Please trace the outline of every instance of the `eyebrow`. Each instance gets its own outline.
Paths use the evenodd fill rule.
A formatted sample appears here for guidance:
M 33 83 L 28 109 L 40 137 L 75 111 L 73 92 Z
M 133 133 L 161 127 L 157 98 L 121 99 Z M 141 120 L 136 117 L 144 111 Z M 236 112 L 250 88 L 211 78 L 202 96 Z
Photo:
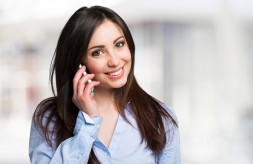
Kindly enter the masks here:
M 88 51 L 95 48 L 104 48 L 106 46 L 102 45 L 98 45 L 94 46 L 88 49 Z M 125 38 L 123 35 L 119 37 L 114 40 L 113 43 L 114 45 L 119 39 L 124 38 Z

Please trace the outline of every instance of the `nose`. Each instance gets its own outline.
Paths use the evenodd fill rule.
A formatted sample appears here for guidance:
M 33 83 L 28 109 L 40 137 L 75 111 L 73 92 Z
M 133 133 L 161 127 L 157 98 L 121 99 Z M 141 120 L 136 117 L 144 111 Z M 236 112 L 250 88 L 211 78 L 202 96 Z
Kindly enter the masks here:
M 116 54 L 118 53 L 116 53 L 112 50 L 113 51 L 109 51 L 108 60 L 108 66 L 113 67 L 117 66 L 118 64 L 119 66 L 120 61 L 119 56 Z

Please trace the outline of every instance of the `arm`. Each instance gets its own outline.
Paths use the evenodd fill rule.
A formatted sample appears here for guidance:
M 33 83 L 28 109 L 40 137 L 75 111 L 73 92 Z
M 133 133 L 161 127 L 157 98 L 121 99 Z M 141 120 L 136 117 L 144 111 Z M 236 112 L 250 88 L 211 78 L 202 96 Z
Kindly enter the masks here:
M 58 163 L 56 164 L 63 163 L 88 163 L 89 156 L 93 143 L 97 136 L 99 127 L 102 121 L 102 117 L 93 117 L 92 119 L 93 123 L 86 122 L 82 112 L 79 112 L 76 122 L 74 132 L 74 136 L 64 141 L 58 146 L 56 150 L 50 147 L 38 129 L 34 125 L 34 120 L 31 128 L 30 140 L 29 145 L 29 154 L 31 163 L 44 163 L 46 164 L 51 163 L 51 164 Z M 55 136 L 52 137 L 55 139 Z
M 173 126 L 175 125 L 170 125 L 169 131 L 166 131 L 166 139 L 167 141 L 165 147 L 161 153 L 160 153 L 158 161 L 159 164 L 179 164 L 181 163 L 180 150 L 180 137 L 178 127 Z
M 166 133 L 166 143 L 165 147 L 159 155 L 158 158 L 158 163 L 161 164 L 179 164 L 181 163 L 180 146 L 180 136 L 178 127 L 174 125 L 171 121 L 172 120 L 164 120 L 165 129 Z M 162 104 L 162 105 L 172 117 L 176 120 L 177 120 L 176 115 L 175 115 L 173 110 L 165 105 L 166 104 Z

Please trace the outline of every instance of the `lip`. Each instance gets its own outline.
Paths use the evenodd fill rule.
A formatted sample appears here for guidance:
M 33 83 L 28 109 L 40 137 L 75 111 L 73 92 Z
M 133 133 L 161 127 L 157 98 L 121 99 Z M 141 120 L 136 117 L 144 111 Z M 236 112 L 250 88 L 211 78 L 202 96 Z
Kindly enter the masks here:
M 123 67 L 119 67 L 121 68 L 118 68 L 112 71 L 105 73 L 106 74 L 108 78 L 113 79 L 117 79 L 121 78 L 124 74 L 124 70 Z M 115 75 L 110 75 L 110 73 L 116 73 L 114 72 L 119 72 L 119 74 Z

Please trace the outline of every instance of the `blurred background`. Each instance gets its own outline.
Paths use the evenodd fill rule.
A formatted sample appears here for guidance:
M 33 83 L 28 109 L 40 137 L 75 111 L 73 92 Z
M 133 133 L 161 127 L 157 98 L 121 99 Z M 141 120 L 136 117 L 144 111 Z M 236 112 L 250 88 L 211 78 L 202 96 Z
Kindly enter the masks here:
M 135 72 L 137 79 L 146 91 L 173 108 L 178 117 L 181 135 L 181 142 L 182 164 L 253 164 L 253 158 L 253 13 L 253 1 L 249 0 L 182 0 L 178 1 L 166 0 L 147 1 L 141 0 L 59 0 L 0 0 L 0 146 L 0 163 L 29 163 L 28 152 L 28 146 L 31 118 L 37 104 L 43 99 L 52 95 L 48 82 L 50 62 L 60 33 L 65 23 L 74 12 L 82 6 L 103 5 L 113 9 L 126 21 L 129 26 L 136 44 L 136 59 Z

